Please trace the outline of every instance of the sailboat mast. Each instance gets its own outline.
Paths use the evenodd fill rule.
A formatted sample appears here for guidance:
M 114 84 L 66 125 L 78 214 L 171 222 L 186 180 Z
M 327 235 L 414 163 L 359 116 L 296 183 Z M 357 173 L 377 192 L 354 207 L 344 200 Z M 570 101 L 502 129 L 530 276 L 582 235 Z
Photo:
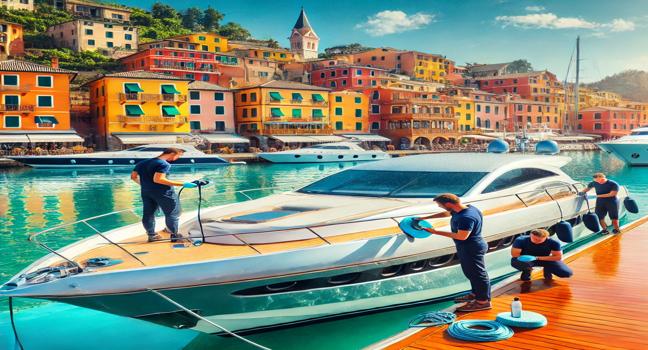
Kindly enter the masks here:
M 581 37 L 577 36 L 576 45 L 576 72 L 575 85 L 574 90 L 575 88 L 574 97 L 575 95 L 574 108 L 574 119 L 578 121 L 579 109 L 579 84 L 580 62 L 580 38 Z

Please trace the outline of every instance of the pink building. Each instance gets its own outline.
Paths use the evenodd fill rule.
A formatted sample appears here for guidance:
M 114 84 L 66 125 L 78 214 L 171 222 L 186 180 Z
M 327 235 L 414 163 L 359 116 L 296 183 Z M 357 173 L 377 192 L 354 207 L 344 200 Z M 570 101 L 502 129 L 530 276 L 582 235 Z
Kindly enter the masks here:
M 364 89 L 378 86 L 381 78 L 387 72 L 383 69 L 371 67 L 357 66 L 345 64 L 339 65 L 314 67 L 311 73 L 311 84 L 317 86 L 329 88 L 335 91 Z
M 215 132 L 220 133 L 235 132 L 234 119 L 233 92 L 229 89 L 217 85 L 199 81 L 195 81 L 189 84 L 190 125 L 191 130 L 205 133 L 211 133 Z
M 504 131 L 507 126 L 508 105 L 506 95 L 498 95 L 478 90 L 474 90 L 470 94 L 474 103 L 475 123 L 475 128 L 498 131 Z

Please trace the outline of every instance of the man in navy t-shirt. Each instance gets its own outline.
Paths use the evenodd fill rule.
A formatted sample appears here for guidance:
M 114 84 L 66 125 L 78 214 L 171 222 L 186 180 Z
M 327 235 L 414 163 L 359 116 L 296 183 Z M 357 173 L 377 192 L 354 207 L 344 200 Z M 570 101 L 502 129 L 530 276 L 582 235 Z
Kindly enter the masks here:
M 595 212 L 599 219 L 601 226 L 603 229 L 602 233 L 605 234 L 609 233 L 605 218 L 608 214 L 614 226 L 613 233 L 617 234 L 620 233 L 619 220 L 619 208 L 617 196 L 620 187 L 617 182 L 607 179 L 605 174 L 601 173 L 597 173 L 593 175 L 593 181 L 588 184 L 587 189 L 582 192 L 583 195 L 594 187 L 597 197 L 595 208 Z
M 562 249 L 559 242 L 549 237 L 549 231 L 542 229 L 531 230 L 529 235 L 518 237 L 514 242 L 511 251 L 512 258 L 511 265 L 518 270 L 522 271 L 521 280 L 526 281 L 530 280 L 532 268 L 538 266 L 542 266 L 545 280 L 551 280 L 553 275 L 563 278 L 571 277 L 573 272 L 562 260 Z M 535 257 L 535 261 L 525 262 L 517 259 L 522 255 L 526 255 Z
M 490 309 L 492 307 L 490 301 L 490 281 L 485 265 L 484 257 L 488 247 L 481 234 L 483 218 L 482 214 L 476 207 L 462 204 L 459 197 L 453 194 L 440 194 L 433 199 L 439 206 L 448 212 L 451 217 L 450 224 L 451 232 L 439 231 L 432 228 L 424 229 L 430 233 L 452 238 L 455 244 L 463 273 L 469 279 L 471 286 L 471 293 L 454 300 L 458 302 L 467 302 L 469 303 L 455 310 L 461 312 L 467 312 Z M 440 215 L 436 214 L 421 219 L 440 217 Z
M 197 187 L 192 183 L 184 183 L 170 180 L 166 177 L 170 173 L 171 166 L 170 162 L 178 160 L 184 152 L 182 149 L 174 148 L 166 148 L 160 156 L 137 163 L 131 174 L 131 179 L 141 185 L 141 196 L 143 204 L 143 213 L 142 222 L 148 236 L 148 241 L 152 242 L 163 238 L 155 231 L 155 213 L 159 207 L 165 215 L 166 227 L 165 231 L 170 233 L 172 243 L 182 238 L 178 233 L 178 226 L 180 211 L 181 211 L 178 197 L 172 186 Z

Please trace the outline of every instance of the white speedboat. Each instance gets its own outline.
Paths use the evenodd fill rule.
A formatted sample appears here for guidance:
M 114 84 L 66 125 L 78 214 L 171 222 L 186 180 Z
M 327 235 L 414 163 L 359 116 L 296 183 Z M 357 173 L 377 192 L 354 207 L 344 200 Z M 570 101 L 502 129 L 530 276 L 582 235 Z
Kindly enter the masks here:
M 181 149 L 185 151 L 182 157 L 173 163 L 174 166 L 202 166 L 227 165 L 233 164 L 216 155 L 208 155 L 198 150 L 191 145 L 183 144 L 150 144 L 119 151 L 115 151 L 77 154 L 32 156 L 33 155 L 19 156 L 10 156 L 9 158 L 29 166 L 37 168 L 80 168 L 131 167 L 141 161 L 155 157 L 161 154 L 163 150 L 169 147 L 173 147 Z
M 259 157 L 267 161 L 275 163 L 315 163 L 338 162 L 381 160 L 391 157 L 388 154 L 380 150 L 365 150 L 357 144 L 352 142 L 338 142 L 332 143 L 320 144 L 294 150 L 275 152 L 260 153 Z
M 510 246 L 516 237 L 538 227 L 550 227 L 564 220 L 572 224 L 574 242 L 591 234 L 580 222 L 595 197 L 586 198 L 576 194 L 585 187 L 559 169 L 571 159 L 561 156 L 456 153 L 411 156 L 364 164 L 333 174 L 296 191 L 278 194 L 255 200 L 210 208 L 203 211 L 200 224 L 195 213 L 182 214 L 180 232 L 194 240 L 194 245 L 163 242 L 148 243 L 138 223 L 87 238 L 45 256 L 20 272 L 0 288 L 0 296 L 38 298 L 62 302 L 178 328 L 188 328 L 205 332 L 219 332 L 207 322 L 193 317 L 152 291 L 159 292 L 207 319 L 231 330 L 253 330 L 344 316 L 442 299 L 467 290 L 469 286 L 459 267 L 452 239 L 433 235 L 424 239 L 413 239 L 399 231 L 398 224 L 405 217 L 431 214 L 441 211 L 431 198 L 440 193 L 451 192 L 460 195 L 464 202 L 478 207 L 484 214 L 483 234 L 489 245 L 486 261 L 491 278 L 500 278 L 514 272 L 510 266 Z M 430 220 L 435 227 L 448 230 L 449 218 Z M 619 194 L 622 200 L 629 194 L 623 187 Z
M 616 156 L 631 166 L 648 166 L 648 127 L 640 127 L 632 130 L 630 135 L 624 136 L 618 139 L 599 143 L 598 146 L 603 150 Z

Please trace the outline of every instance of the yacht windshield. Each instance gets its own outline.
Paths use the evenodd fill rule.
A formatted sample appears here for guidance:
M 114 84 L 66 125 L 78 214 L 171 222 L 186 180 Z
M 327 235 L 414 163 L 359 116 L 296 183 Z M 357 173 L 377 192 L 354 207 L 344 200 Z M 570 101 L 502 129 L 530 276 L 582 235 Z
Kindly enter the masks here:
M 349 150 L 350 148 L 349 146 L 335 145 L 314 145 L 306 148 L 315 149 L 329 149 L 334 150 L 332 149 L 343 150 Z
M 648 135 L 648 131 L 635 131 L 630 134 L 632 135 L 640 135 L 645 136 L 643 135 Z
M 405 198 L 431 198 L 442 193 L 452 193 L 460 196 L 464 194 L 486 175 L 486 172 L 435 172 L 421 171 L 415 172 L 363 170 L 348 170 L 326 177 L 297 191 L 303 193 L 340 195 Z

